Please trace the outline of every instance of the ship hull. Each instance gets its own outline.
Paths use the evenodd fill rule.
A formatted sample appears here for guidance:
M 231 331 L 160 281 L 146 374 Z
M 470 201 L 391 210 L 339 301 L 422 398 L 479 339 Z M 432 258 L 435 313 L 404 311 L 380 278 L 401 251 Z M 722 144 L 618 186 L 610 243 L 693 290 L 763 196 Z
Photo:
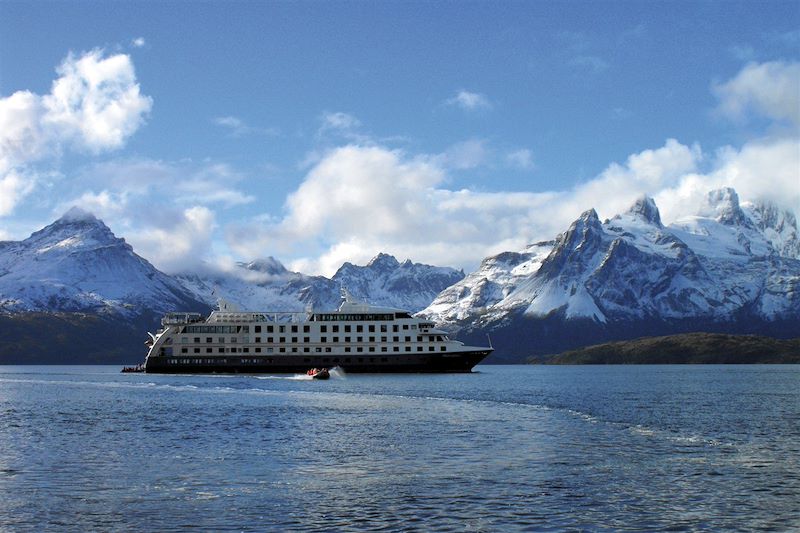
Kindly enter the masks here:
M 340 367 L 347 373 L 469 373 L 477 364 L 491 353 L 491 349 L 477 351 L 455 352 L 444 354 L 423 354 L 403 356 L 368 356 L 364 357 L 300 356 L 295 355 L 262 357 L 233 357 L 203 358 L 198 356 L 192 357 L 148 357 L 145 366 L 146 373 L 177 374 L 201 374 L 205 373 L 228 374 L 261 374 L 304 373 L 310 368 L 325 368 Z

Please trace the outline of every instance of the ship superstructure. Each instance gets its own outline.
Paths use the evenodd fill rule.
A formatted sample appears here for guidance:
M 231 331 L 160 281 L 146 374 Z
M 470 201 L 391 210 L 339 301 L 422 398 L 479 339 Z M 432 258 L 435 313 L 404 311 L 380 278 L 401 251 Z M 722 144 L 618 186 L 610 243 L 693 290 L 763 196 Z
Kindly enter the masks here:
M 330 312 L 264 312 L 242 311 L 224 300 L 205 320 L 199 313 L 169 313 L 162 320 L 162 328 L 147 341 L 150 346 L 145 363 L 145 371 L 159 373 L 284 373 L 305 372 L 310 368 L 325 368 L 339 366 L 347 372 L 470 372 L 474 366 L 491 353 L 492 347 L 472 347 L 451 339 L 431 321 L 397 309 L 371 306 L 357 301 L 343 288 L 342 302 L 338 310 Z

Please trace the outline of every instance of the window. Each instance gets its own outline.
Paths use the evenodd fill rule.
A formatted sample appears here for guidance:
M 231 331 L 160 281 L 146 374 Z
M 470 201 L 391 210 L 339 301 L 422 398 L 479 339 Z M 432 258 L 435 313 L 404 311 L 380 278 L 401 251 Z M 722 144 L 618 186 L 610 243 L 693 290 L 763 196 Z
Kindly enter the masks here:
M 194 343 L 200 343 L 200 339 L 199 337 L 195 337 L 194 339 Z
M 368 349 L 369 352 L 375 352 L 375 348 L 374 346 L 370 346 Z
M 344 328 L 344 332 L 348 333 L 351 332 L 351 326 L 349 325 L 345 325 Z
M 327 341 L 327 337 L 324 336 L 320 338 L 320 342 L 322 343 L 326 343 Z
M 220 347 L 219 349 L 218 347 L 218 351 L 219 353 L 223 353 L 225 352 L 225 348 L 224 347 Z
M 393 348 L 393 352 L 399 352 L 399 348 L 398 346 L 394 346 Z
M 364 337 L 361 336 L 357 337 L 357 342 L 363 342 L 363 338 Z
M 280 337 L 279 339 L 279 343 L 284 343 L 286 342 L 286 338 L 284 337 Z
M 363 352 L 363 347 L 359 346 L 357 348 L 357 352 Z
M 187 348 L 183 347 L 185 348 L 181 348 L 181 353 L 188 353 L 188 352 Z
M 351 352 L 351 348 L 349 347 L 345 347 L 344 351 L 348 353 Z
M 422 336 L 417 336 L 417 342 L 422 342 Z
M 407 346 L 406 345 L 405 350 L 406 352 L 410 352 L 411 351 L 411 347 Z
M 303 342 L 305 343 L 309 343 L 310 341 L 310 337 L 303 337 Z
M 373 325 L 369 325 L 368 327 L 368 331 L 374 333 L 375 331 L 375 326 Z
M 254 325 L 254 332 L 257 333 L 261 333 L 261 327 L 260 325 L 256 325 L 255 327 Z
M 381 342 L 387 342 L 387 337 L 385 336 L 381 336 Z
M 220 343 L 224 343 L 225 341 L 224 337 L 218 337 L 218 342 Z
M 344 338 L 344 342 L 346 343 L 350 343 L 351 341 L 351 337 L 348 336 Z
M 388 331 L 387 324 L 386 326 L 385 324 L 380 326 L 380 330 L 383 334 L 384 333 Z
M 230 340 L 231 343 L 237 343 L 237 338 L 235 337 L 231 337 Z
M 339 325 L 333 325 L 332 328 L 332 332 L 336 333 L 339 332 Z
M 375 342 L 375 338 L 374 336 L 370 336 L 369 338 L 369 342 Z
M 207 347 L 206 349 L 206 353 L 212 353 L 213 351 L 214 350 L 210 347 Z
M 409 336 L 405 336 L 405 342 L 411 342 L 411 337 Z
M 273 333 L 274 331 L 274 327 L 272 325 L 268 325 L 267 328 L 267 332 L 269 333 Z
M 194 348 L 194 353 L 200 353 L 200 349 L 201 348 L 198 347 Z
M 338 336 L 334 336 L 332 339 L 332 342 L 337 343 L 339 342 L 339 338 Z
M 292 343 L 296 343 L 298 342 L 298 338 L 296 337 L 292 337 L 291 340 Z
M 285 333 L 286 329 L 287 328 L 283 325 L 279 326 L 279 332 L 281 333 Z
M 327 325 L 321 325 L 320 328 L 320 332 L 322 333 L 326 333 L 327 331 Z
M 393 336 L 393 342 L 399 342 L 399 336 Z
M 272 343 L 274 342 L 274 338 L 272 337 L 268 337 L 267 340 L 268 343 Z
M 408 324 L 403 324 L 403 330 L 408 330 L 409 328 Z
M 381 352 L 387 352 L 388 350 L 389 349 L 385 346 L 382 346 L 381 348 Z
M 256 353 L 261 353 L 262 349 L 260 347 L 256 347 L 255 350 Z
M 297 333 L 298 331 L 298 326 L 296 325 L 292 325 L 291 328 L 291 332 L 293 333 Z
M 398 332 L 399 330 L 399 326 L 395 324 L 394 326 L 393 324 L 393 332 Z
M 303 332 L 305 333 L 309 333 L 310 331 L 310 326 L 308 325 L 304 325 L 303 328 Z
M 211 343 L 213 342 L 213 338 L 211 337 L 207 337 L 206 339 L 206 343 Z
M 257 343 L 261 343 L 261 337 L 255 337 L 255 341 L 253 342 Z
M 356 328 L 356 332 L 363 332 L 363 326 L 361 325 L 357 325 Z

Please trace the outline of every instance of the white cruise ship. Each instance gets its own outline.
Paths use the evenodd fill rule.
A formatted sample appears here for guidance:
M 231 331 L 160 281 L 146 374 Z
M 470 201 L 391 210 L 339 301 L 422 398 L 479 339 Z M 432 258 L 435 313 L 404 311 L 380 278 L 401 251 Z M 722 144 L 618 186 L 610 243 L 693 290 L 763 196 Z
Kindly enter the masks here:
M 472 347 L 448 338 L 447 332 L 435 328 L 434 323 L 398 309 L 375 307 L 356 301 L 343 288 L 342 303 L 337 311 L 320 313 L 312 311 L 302 313 L 241 311 L 224 301 L 205 320 L 199 313 L 169 313 L 162 320 L 162 329 L 148 339 L 149 350 L 144 365 L 145 372 L 158 373 L 299 373 L 314 368 L 340 367 L 346 372 L 380 373 L 470 372 L 472 368 L 492 352 L 492 347 Z

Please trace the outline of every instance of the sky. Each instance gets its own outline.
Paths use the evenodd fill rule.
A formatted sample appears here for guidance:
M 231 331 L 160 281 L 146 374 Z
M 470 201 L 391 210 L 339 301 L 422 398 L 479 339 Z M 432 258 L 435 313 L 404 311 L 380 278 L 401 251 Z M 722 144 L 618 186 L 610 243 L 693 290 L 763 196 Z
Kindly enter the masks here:
M 381 251 L 418 262 L 473 270 L 484 257 L 554 237 L 590 207 L 602 217 L 613 217 L 645 193 L 656 200 L 665 223 L 696 213 L 709 189 L 734 186 L 743 200 L 768 199 L 800 214 L 800 2 L 573 1 L 543 2 L 336 2 L 45 2 L 0 2 L 0 240 L 22 240 L 76 205 L 93 213 L 157 267 L 171 273 L 204 267 L 228 269 L 236 262 L 271 256 L 304 273 L 331 275 L 345 260 L 361 265 Z

